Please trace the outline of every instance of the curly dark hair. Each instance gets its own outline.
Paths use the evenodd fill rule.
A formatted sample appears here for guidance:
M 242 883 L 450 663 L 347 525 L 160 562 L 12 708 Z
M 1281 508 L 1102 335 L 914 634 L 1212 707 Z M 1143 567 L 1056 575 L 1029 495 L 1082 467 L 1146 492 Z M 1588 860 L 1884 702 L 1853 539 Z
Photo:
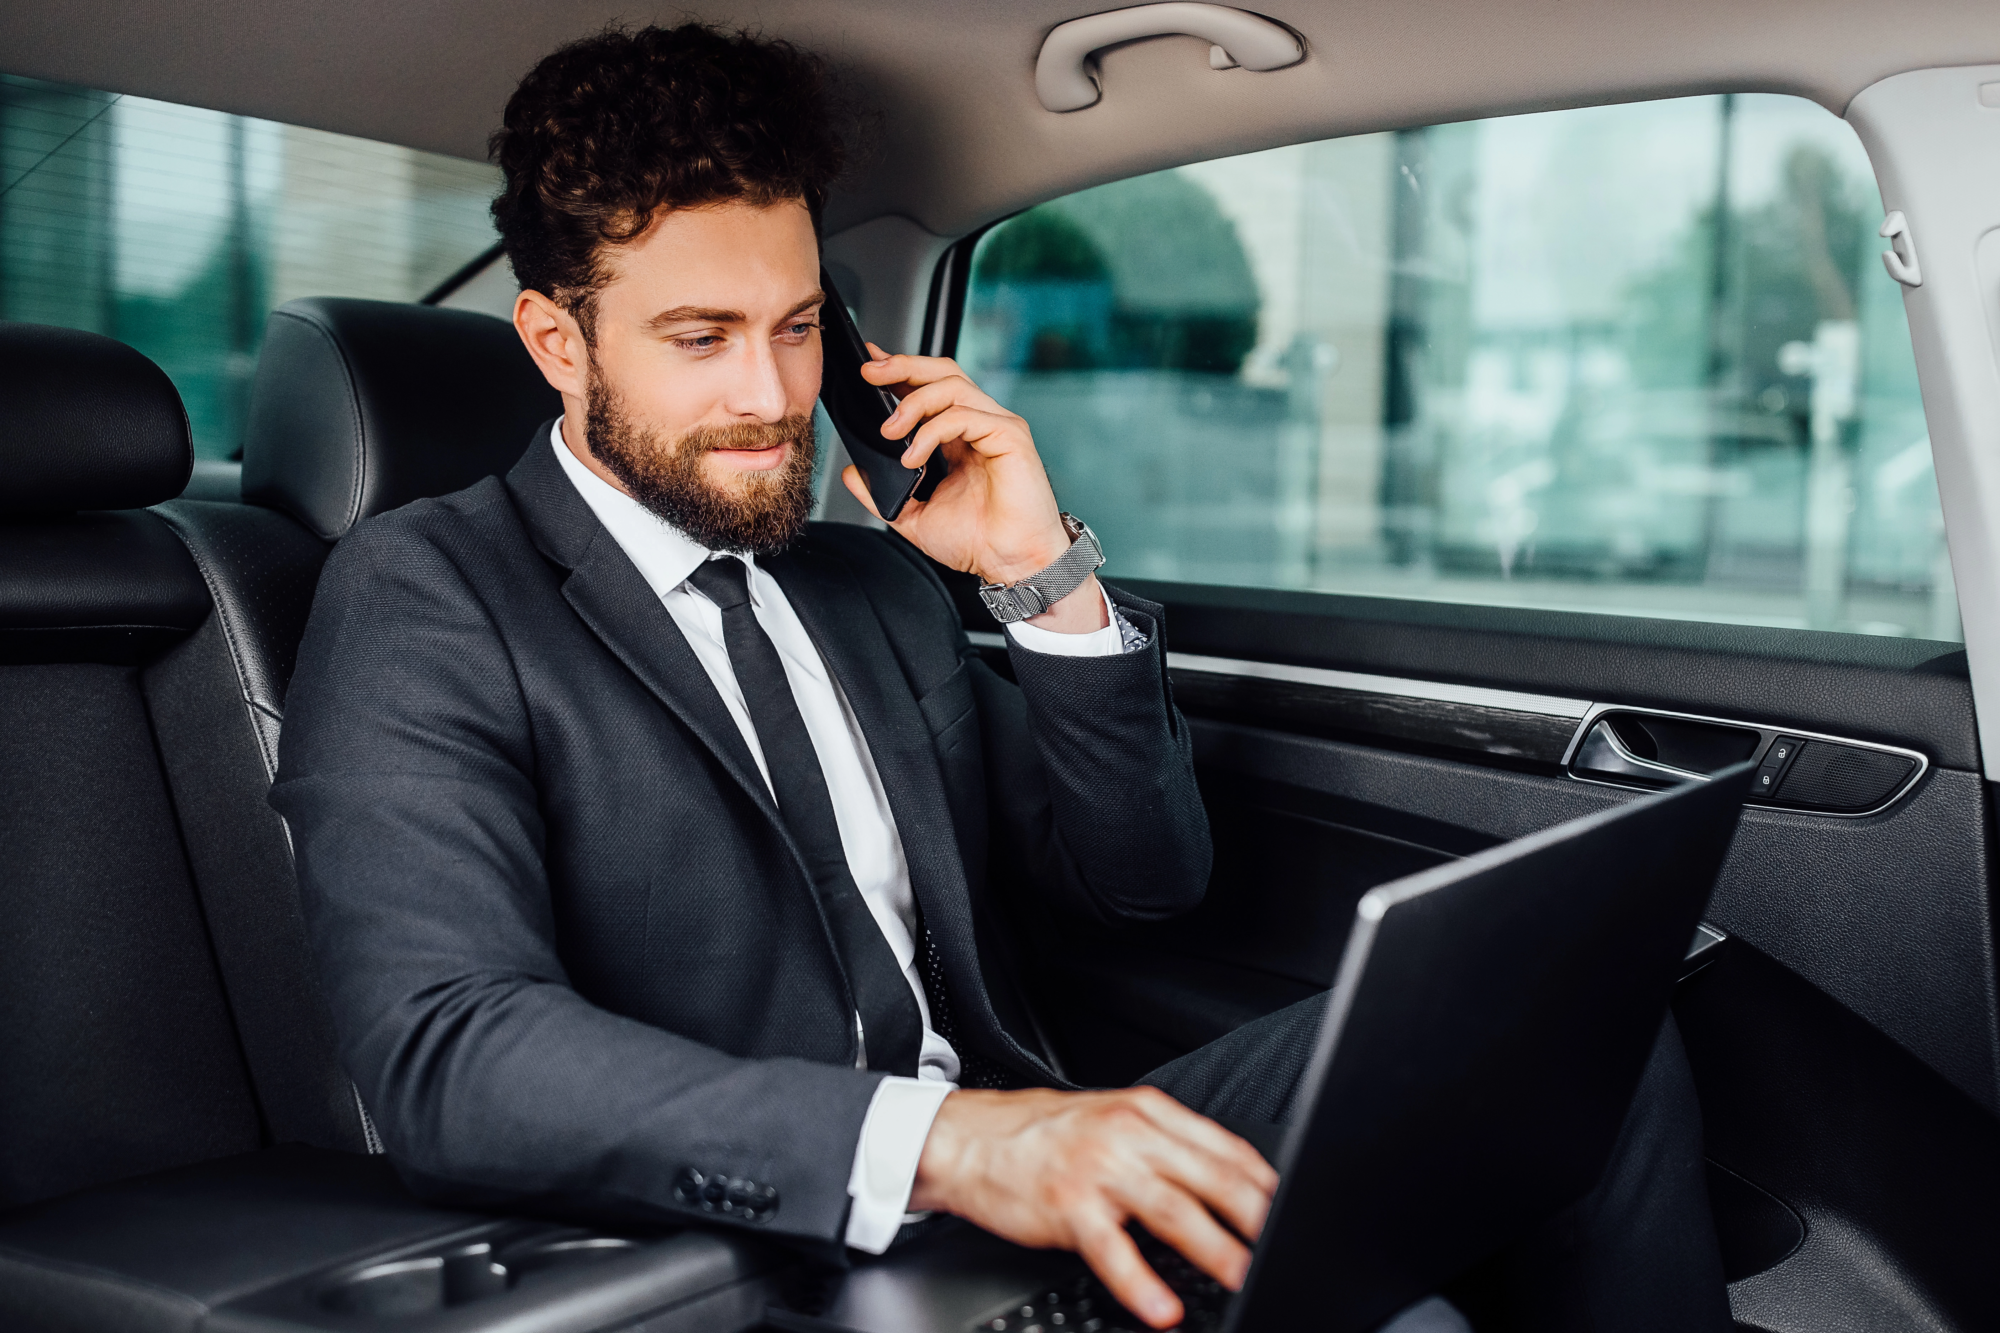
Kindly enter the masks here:
M 609 278 L 602 261 L 605 250 L 640 236 L 661 211 L 739 200 L 761 207 L 792 198 L 805 202 L 817 231 L 826 194 L 844 158 L 824 61 L 785 42 L 688 23 L 672 28 L 611 29 L 564 46 L 537 63 L 511 97 L 488 149 L 503 170 L 504 189 L 491 208 L 502 246 L 522 287 L 541 292 L 576 316 L 586 337 L 594 339 L 595 294 Z

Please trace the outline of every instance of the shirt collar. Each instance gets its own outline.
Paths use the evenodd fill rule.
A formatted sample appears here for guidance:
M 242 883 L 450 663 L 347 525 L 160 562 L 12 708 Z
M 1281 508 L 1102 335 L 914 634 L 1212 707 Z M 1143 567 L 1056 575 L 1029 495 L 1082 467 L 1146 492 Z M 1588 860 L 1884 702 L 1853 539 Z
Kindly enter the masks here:
M 716 554 L 646 509 L 643 505 L 602 479 L 573 454 L 562 438 L 560 417 L 552 427 L 551 442 L 564 473 L 605 528 L 633 562 L 657 596 L 662 597 L 680 586 L 698 566 Z M 745 562 L 755 571 L 754 557 L 743 556 Z M 755 602 L 756 579 L 749 581 Z

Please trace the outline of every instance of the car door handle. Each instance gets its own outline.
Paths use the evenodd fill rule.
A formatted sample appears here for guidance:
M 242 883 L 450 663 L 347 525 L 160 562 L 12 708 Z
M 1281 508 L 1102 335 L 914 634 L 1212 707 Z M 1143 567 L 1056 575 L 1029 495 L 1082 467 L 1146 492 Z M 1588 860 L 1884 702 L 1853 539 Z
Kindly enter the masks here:
M 1601 719 L 1590 730 L 1570 763 L 1573 771 L 1583 775 L 1635 781 L 1649 785 L 1671 785 L 1690 780 L 1705 780 L 1706 774 L 1643 758 L 1633 753 L 1619 738 L 1607 719 Z
M 1930 766 L 1923 753 L 1901 747 L 1784 727 L 1689 715 L 1625 705 L 1593 705 L 1580 723 L 1563 762 L 1564 771 L 1578 780 L 1654 790 L 1704 778 L 1745 760 L 1760 763 L 1749 798 L 1755 804 L 1839 817 L 1858 817 L 1879 813 L 1914 788 Z

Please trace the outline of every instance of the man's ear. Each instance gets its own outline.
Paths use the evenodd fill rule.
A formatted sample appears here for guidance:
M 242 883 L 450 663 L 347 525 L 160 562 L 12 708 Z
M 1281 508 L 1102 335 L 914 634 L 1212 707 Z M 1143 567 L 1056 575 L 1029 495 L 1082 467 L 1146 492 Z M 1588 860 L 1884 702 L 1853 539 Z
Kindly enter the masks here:
M 569 399 L 582 400 L 586 395 L 588 372 L 588 349 L 578 322 L 570 313 L 536 290 L 523 290 L 518 294 L 513 311 L 513 323 L 526 348 L 552 387 Z

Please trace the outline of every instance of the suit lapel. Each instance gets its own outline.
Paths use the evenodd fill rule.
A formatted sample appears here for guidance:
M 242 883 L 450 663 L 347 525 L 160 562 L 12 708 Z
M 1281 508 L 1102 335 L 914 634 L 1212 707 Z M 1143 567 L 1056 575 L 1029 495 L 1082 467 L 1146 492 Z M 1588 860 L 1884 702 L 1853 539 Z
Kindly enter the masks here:
M 1000 1025 L 983 984 L 964 869 L 930 732 L 865 591 L 846 563 L 807 540 L 786 554 L 760 562 L 776 577 L 852 706 L 888 798 L 910 869 L 912 888 L 949 975 L 968 980 L 952 991 L 960 1021 L 974 1023 L 1035 1070 L 1044 1067 Z M 551 446 L 547 422 L 505 481 L 539 551 L 569 572 L 562 595 L 613 653 L 709 748 L 790 845 L 791 840 L 764 780 L 706 672 L 652 589 L 565 476 Z
M 633 563 L 599 522 L 563 472 L 550 447 L 546 424 L 519 464 L 508 474 L 507 484 L 542 553 L 571 571 L 562 586 L 563 596 L 598 637 L 718 759 L 760 809 L 776 822 L 778 813 L 768 787 L 716 689 L 678 627 Z
M 761 562 L 780 584 L 852 707 L 887 796 L 910 871 L 912 889 L 949 976 L 972 982 L 952 989 L 952 998 L 960 1023 L 973 1020 L 1039 1070 L 1042 1063 L 1020 1047 L 999 1023 L 983 984 L 964 867 L 932 737 L 879 619 L 858 578 L 843 560 L 807 541 L 784 554 Z

